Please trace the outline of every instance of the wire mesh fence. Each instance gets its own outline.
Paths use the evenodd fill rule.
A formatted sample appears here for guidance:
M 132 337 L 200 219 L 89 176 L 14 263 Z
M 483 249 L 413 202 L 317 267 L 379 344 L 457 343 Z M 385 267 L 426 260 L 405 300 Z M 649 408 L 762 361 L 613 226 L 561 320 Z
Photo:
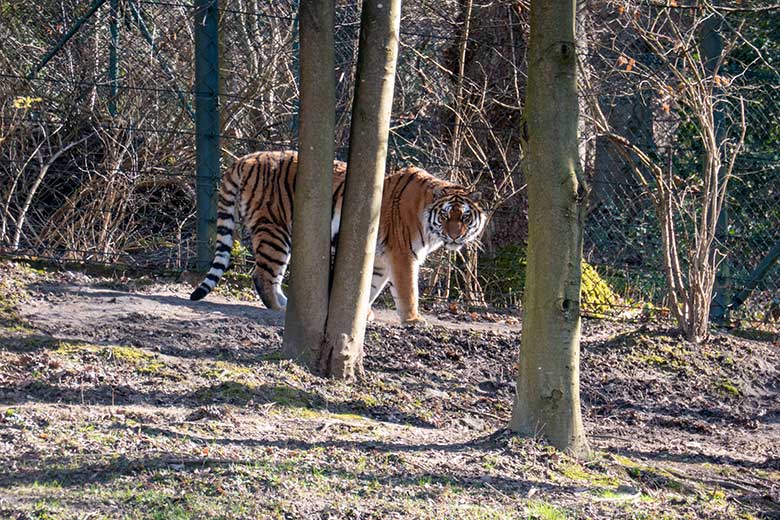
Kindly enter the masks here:
M 0 249 L 1 255 L 174 270 L 194 269 L 198 251 L 198 223 L 210 219 L 197 213 L 213 195 L 215 169 L 250 151 L 296 148 L 298 94 L 297 1 L 61 0 L 34 4 L 0 3 Z M 518 308 L 524 281 L 526 212 L 520 135 L 528 33 L 527 6 L 523 2 L 405 1 L 388 162 L 389 169 L 415 163 L 438 175 L 480 188 L 492 214 L 480 249 L 458 255 L 440 253 L 429 259 L 420 284 L 430 300 L 512 310 Z M 643 183 L 638 181 L 629 161 L 585 119 L 583 127 L 583 165 L 592 181 L 584 244 L 585 311 L 593 315 L 638 315 L 668 305 L 658 217 Z M 770 260 L 780 240 L 780 111 L 777 73 L 770 60 L 758 61 L 736 80 L 746 107 L 747 134 L 727 191 L 727 218 L 716 246 L 724 253 L 719 288 L 733 298 L 754 284 L 747 306 L 739 308 L 743 319 L 763 320 L 780 292 L 780 267 Z M 582 55 L 596 85 L 598 105 L 612 125 L 681 179 L 695 198 L 702 149 L 684 108 L 669 102 L 666 95 L 644 89 L 640 68 L 655 77 L 666 65 L 627 31 L 610 31 L 620 20 L 619 2 L 589 4 Z M 359 25 L 359 2 L 336 2 L 337 156 L 346 159 Z M 751 46 L 780 57 L 777 15 L 762 14 L 769 22 L 755 25 L 734 51 L 747 61 Z M 218 93 L 217 120 L 205 121 L 208 81 Z M 737 78 L 736 65 L 725 64 L 722 75 Z M 731 25 L 728 17 L 719 29 L 728 40 Z

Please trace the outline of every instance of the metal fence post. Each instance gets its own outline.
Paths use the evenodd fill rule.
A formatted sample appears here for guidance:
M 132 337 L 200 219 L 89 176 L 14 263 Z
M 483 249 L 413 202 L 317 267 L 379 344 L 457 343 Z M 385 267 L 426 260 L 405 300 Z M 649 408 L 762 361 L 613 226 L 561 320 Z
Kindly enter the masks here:
M 220 117 L 218 103 L 219 73 L 218 54 L 218 0 L 195 0 L 195 114 L 196 136 L 197 228 L 197 253 L 196 266 L 198 270 L 204 271 L 208 269 L 213 255 L 212 246 L 216 223 L 216 203 L 217 187 L 220 175 Z
M 758 285 L 762 281 L 773 265 L 780 257 L 780 240 L 778 240 L 767 254 L 749 275 L 743 286 L 742 290 L 734 296 L 731 302 L 731 310 L 736 310 L 747 300 L 751 293 Z

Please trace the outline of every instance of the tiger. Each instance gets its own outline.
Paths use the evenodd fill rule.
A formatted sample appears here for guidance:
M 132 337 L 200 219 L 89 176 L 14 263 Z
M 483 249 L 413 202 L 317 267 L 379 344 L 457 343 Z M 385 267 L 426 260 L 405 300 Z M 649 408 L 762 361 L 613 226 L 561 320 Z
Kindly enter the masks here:
M 485 224 L 486 214 L 480 206 L 481 193 L 438 178 L 418 167 L 405 167 L 384 178 L 379 227 L 369 302 L 369 308 L 389 281 L 396 310 L 403 324 L 426 322 L 419 312 L 418 279 L 420 267 L 428 255 L 442 246 L 451 251 L 456 251 L 479 236 Z M 282 290 L 282 281 L 290 260 L 292 231 L 293 199 L 298 163 L 297 151 L 256 151 L 235 160 L 222 177 L 218 198 L 216 253 L 206 277 L 190 296 L 193 301 L 203 299 L 217 284 L 229 265 L 237 212 L 250 233 L 255 265 L 252 275 L 255 288 L 264 305 L 269 309 L 282 310 L 286 309 L 287 299 Z M 340 225 L 347 167 L 346 163 L 336 160 L 333 164 L 331 240 L 335 244 Z M 373 319 L 373 312 L 369 311 L 368 319 Z

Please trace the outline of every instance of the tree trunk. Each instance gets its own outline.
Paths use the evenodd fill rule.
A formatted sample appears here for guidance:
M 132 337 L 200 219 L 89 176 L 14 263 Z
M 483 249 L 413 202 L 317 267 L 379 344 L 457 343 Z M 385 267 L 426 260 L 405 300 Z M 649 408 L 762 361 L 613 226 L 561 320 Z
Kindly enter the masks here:
M 335 378 L 350 379 L 362 373 L 363 344 L 368 310 L 368 301 L 378 229 L 398 47 L 401 0 L 364 0 L 362 9 L 355 93 L 353 106 L 347 179 L 326 331 L 326 342 L 320 357 L 320 371 Z
M 529 229 L 523 327 L 517 389 L 510 428 L 524 435 L 546 437 L 553 446 L 577 456 L 587 456 L 588 449 L 582 426 L 579 395 L 580 287 L 584 207 L 587 189 L 579 164 L 577 135 L 578 121 L 578 104 L 576 84 L 575 17 L 575 0 L 532 1 L 531 8 L 531 35 L 528 61 L 529 65 L 524 134 L 527 154 L 525 159 L 529 204 Z
M 334 151 L 335 97 L 334 0 L 302 0 L 300 7 L 300 89 L 299 161 L 294 194 L 291 269 L 288 304 L 285 319 L 284 354 L 313 370 L 317 369 L 318 355 L 323 343 L 328 310 L 331 235 L 331 199 Z

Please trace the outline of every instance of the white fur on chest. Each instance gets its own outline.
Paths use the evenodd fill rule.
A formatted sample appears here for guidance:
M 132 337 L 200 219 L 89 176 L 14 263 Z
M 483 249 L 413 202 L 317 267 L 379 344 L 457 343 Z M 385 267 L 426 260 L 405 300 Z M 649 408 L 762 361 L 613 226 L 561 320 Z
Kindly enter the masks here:
M 443 245 L 442 239 L 437 235 L 429 231 L 428 224 L 429 210 L 426 209 L 421 216 L 419 223 L 420 227 L 423 231 L 423 235 L 421 238 L 419 232 L 415 231 L 415 235 L 412 241 L 412 247 L 417 258 L 417 265 L 422 264 L 428 255 Z

